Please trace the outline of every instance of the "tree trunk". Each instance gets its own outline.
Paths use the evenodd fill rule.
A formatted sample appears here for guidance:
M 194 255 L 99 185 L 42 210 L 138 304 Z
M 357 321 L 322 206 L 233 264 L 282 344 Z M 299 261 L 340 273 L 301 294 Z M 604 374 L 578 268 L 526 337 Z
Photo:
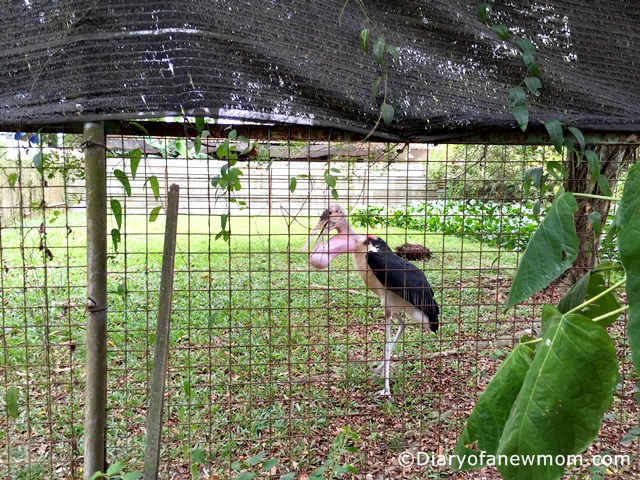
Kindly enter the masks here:
M 592 224 L 589 220 L 589 215 L 599 211 L 602 221 L 602 228 L 605 225 L 611 204 L 609 200 L 580 197 L 577 197 L 578 210 L 575 216 L 576 233 L 580 241 L 578 256 L 573 266 L 558 280 L 558 284 L 571 285 L 598 264 L 601 235 L 597 235 Z M 627 144 L 618 145 L 606 145 L 586 146 L 597 154 L 600 159 L 600 175 L 604 175 L 608 180 L 613 192 L 618 182 L 618 176 L 622 169 L 635 160 L 637 145 Z M 574 193 L 583 193 L 595 195 L 604 195 L 597 183 L 592 182 L 592 176 L 585 158 L 578 162 L 578 156 L 574 150 L 564 159 L 564 166 L 568 174 L 568 178 L 565 183 L 565 190 Z M 629 141 L 635 140 L 630 137 Z

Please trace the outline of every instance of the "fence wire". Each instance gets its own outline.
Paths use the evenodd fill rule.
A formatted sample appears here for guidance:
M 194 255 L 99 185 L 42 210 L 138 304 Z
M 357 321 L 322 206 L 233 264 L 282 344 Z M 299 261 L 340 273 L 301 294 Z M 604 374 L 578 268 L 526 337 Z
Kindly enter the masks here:
M 554 158 L 553 148 L 523 145 L 401 145 L 367 143 L 257 140 L 226 143 L 238 163 L 219 158 L 225 139 L 205 139 L 200 148 L 187 138 L 108 137 L 109 263 L 107 459 L 110 463 L 125 462 L 125 471 L 141 470 L 163 246 L 165 200 L 170 184 L 180 184 L 180 211 L 160 478 L 234 478 L 247 470 L 269 479 L 293 472 L 302 479 L 321 468 L 363 479 L 422 478 L 453 473 L 449 465 L 402 466 L 401 453 L 452 454 L 471 407 L 519 337 L 538 334 L 540 305 L 560 299 L 561 289 L 549 289 L 505 313 L 504 306 L 520 254 L 548 205 L 548 196 L 535 181 L 524 187 L 526 172 Z M 0 271 L 0 374 L 4 381 L 0 427 L 0 476 L 4 478 L 82 478 L 86 269 L 86 217 L 80 139 L 67 135 L 17 139 L 8 133 L 1 148 Z M 365 287 L 349 256 L 339 256 L 326 271 L 309 267 L 308 237 L 323 210 L 336 203 L 344 208 L 355 231 L 382 237 L 390 246 L 418 252 L 413 262 L 426 274 L 442 311 L 438 333 L 411 323 L 396 347 L 391 366 L 392 398 L 374 396 L 383 384 L 369 375 L 384 356 L 385 326 L 379 299 Z M 615 326 L 612 335 L 618 344 L 621 375 L 619 393 L 589 454 L 633 452 L 633 445 L 619 444 L 631 424 L 637 423 L 638 409 L 632 398 L 634 381 L 623 327 Z M 221 189 L 220 170 L 237 168 L 238 189 Z M 617 255 L 610 246 L 603 245 L 602 259 Z M 478 478 L 474 472 L 454 474 L 460 478 Z M 498 473 L 489 468 L 482 475 L 492 479 Z

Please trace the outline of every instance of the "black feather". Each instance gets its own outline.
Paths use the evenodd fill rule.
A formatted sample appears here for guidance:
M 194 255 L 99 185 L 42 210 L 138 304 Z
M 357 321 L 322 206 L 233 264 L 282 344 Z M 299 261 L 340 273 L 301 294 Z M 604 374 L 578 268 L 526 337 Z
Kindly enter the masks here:
M 396 255 L 384 241 L 378 237 L 369 237 L 369 245 L 375 247 L 376 251 L 368 251 L 367 256 L 367 262 L 377 279 L 389 290 L 423 311 L 429 319 L 430 329 L 436 333 L 438 326 L 439 307 L 434 297 L 434 293 L 424 273 L 412 263 Z

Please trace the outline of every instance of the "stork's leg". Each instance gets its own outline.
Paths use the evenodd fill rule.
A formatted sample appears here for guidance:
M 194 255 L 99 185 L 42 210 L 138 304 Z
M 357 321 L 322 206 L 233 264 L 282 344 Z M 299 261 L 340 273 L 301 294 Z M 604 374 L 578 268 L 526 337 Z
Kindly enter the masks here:
M 387 323 L 387 327 L 385 350 L 385 359 L 386 357 L 386 349 L 390 341 L 392 345 L 391 350 L 392 352 L 400 336 L 403 332 L 405 328 L 405 324 L 401 321 L 399 328 L 396 334 L 392 340 L 390 340 L 390 334 L 391 326 L 390 319 Z M 384 358 L 377 367 L 373 371 L 371 377 L 375 377 L 380 376 L 383 371 L 385 363 Z
M 376 393 L 376 395 L 383 396 L 390 396 L 390 360 L 397 340 L 404 330 L 404 323 L 400 324 L 399 329 L 395 336 L 391 339 L 391 320 L 392 314 L 390 310 L 385 309 L 386 336 L 385 355 L 381 365 L 376 370 L 381 367 L 382 367 L 384 378 L 384 388 Z

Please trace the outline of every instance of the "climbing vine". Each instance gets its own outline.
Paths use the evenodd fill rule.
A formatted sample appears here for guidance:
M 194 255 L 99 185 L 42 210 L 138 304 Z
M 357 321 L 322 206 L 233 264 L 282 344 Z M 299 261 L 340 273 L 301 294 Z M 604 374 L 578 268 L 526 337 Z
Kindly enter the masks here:
M 377 67 L 378 75 L 372 83 L 371 92 L 371 100 L 374 105 L 379 105 L 379 115 L 371 132 L 372 134 L 379 125 L 381 121 L 387 128 L 391 126 L 395 113 L 395 109 L 388 101 L 388 77 L 391 60 L 399 65 L 400 59 L 399 51 L 397 47 L 389 42 L 382 33 L 378 33 L 375 24 L 369 15 L 366 7 L 362 0 L 354 1 L 364 17 L 365 27 L 359 32 L 359 46 L 364 53 L 371 55 Z M 350 0 L 346 0 L 343 6 L 342 12 L 339 21 L 341 21 L 342 15 Z M 379 102 L 379 95 L 383 96 Z

